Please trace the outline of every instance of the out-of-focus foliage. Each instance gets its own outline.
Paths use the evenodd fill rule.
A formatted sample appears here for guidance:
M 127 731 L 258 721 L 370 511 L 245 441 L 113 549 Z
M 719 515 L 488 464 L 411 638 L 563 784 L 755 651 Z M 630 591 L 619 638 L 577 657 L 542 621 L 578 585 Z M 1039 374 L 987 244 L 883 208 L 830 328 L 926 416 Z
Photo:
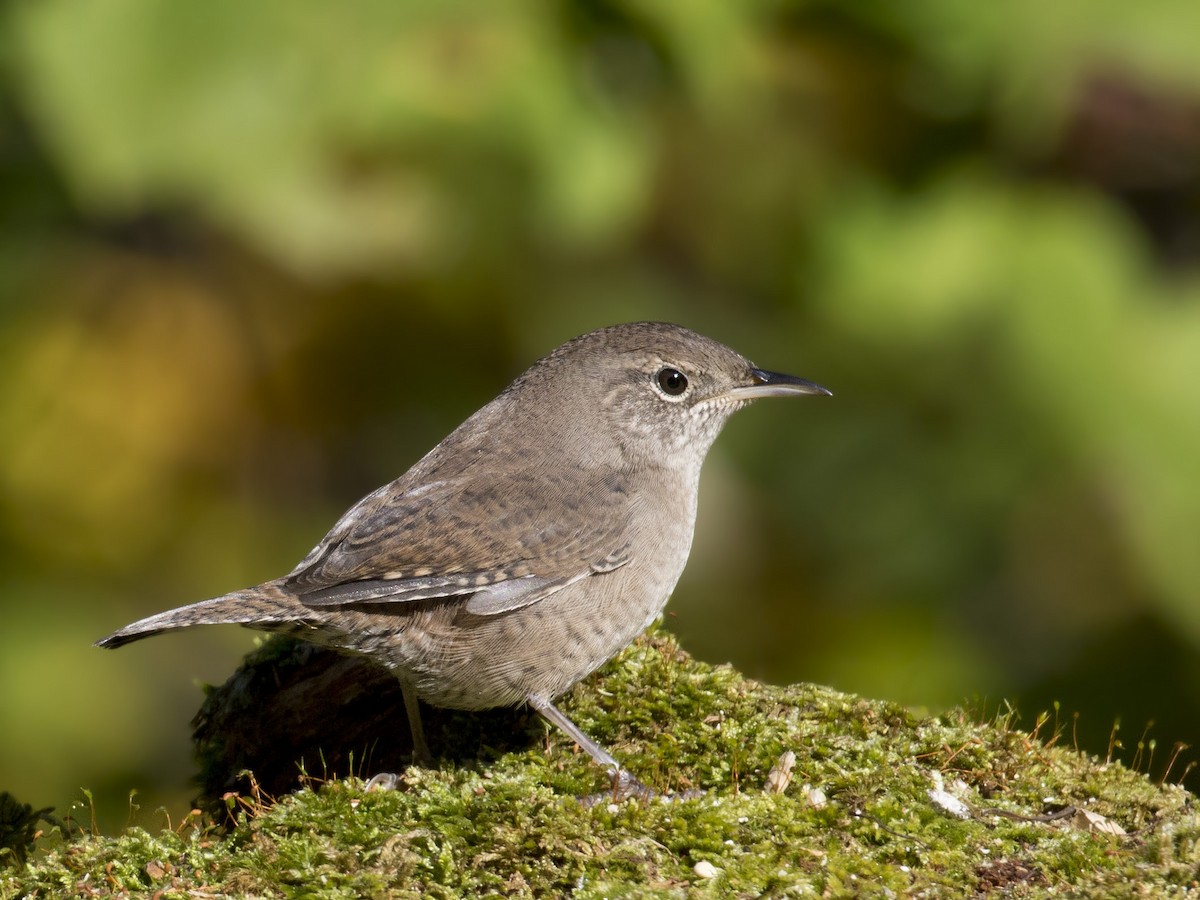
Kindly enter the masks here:
M 134 616 L 280 574 L 291 566 L 355 498 L 397 474 L 539 354 L 589 327 L 637 318 L 675 319 L 726 341 L 761 363 L 828 383 L 836 397 L 739 414 L 706 469 L 697 545 L 668 623 L 694 652 L 778 681 L 806 678 L 905 702 L 940 707 L 974 694 L 1017 699 L 1029 717 L 1055 700 L 1082 713 L 1079 738 L 1102 752 L 1114 717 L 1162 742 L 1200 742 L 1200 400 L 1200 6 L 1176 2 L 849 3 L 369 2 L 49 0 L 4 6 L 0 23 L 0 562 L 0 787 L 62 807 L 80 784 L 112 803 L 134 786 L 178 812 L 196 679 L 221 680 L 250 639 L 233 629 L 160 639 L 107 657 L 86 644 Z

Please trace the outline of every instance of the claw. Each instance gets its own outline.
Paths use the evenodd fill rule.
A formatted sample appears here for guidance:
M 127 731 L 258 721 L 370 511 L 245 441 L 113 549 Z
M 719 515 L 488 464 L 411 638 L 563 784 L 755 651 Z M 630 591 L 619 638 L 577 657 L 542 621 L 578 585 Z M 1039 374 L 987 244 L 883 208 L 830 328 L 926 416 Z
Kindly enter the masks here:
M 609 790 L 579 797 L 580 804 L 586 808 L 591 808 L 600 804 L 621 803 L 631 798 L 643 802 L 658 800 L 662 802 L 676 802 L 697 799 L 703 796 L 704 792 L 700 790 L 689 790 L 676 794 L 664 794 L 643 784 L 627 770 L 620 768 L 608 770 L 613 783 Z
M 367 781 L 364 790 L 368 792 L 373 791 L 389 791 L 397 789 L 400 782 L 400 776 L 394 773 L 384 772 L 377 774 Z

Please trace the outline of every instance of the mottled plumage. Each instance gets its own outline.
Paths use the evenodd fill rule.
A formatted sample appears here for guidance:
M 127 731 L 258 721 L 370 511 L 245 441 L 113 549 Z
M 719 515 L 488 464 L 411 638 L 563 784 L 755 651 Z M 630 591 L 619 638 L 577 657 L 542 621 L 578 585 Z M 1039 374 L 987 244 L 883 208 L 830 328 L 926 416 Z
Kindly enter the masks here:
M 205 624 L 235 623 L 269 631 L 283 631 L 345 651 L 369 655 L 393 670 L 403 686 L 418 758 L 428 760 L 416 699 L 451 708 L 477 709 L 528 702 L 618 775 L 618 763 L 563 716 L 550 702 L 630 643 L 659 615 L 683 569 L 692 541 L 700 466 L 729 414 L 757 397 L 829 392 L 804 380 L 758 370 L 736 352 L 687 329 L 664 323 L 632 323 L 593 331 L 564 344 L 538 362 L 401 476 L 354 505 L 287 577 L 142 619 L 97 642 L 109 648 L 168 630 Z

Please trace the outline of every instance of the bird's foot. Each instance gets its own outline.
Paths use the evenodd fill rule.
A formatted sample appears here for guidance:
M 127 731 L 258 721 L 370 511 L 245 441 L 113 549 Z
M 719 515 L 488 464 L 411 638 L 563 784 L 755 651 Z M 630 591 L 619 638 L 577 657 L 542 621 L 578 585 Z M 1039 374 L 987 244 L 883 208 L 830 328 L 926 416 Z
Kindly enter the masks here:
M 365 787 L 366 791 L 377 790 L 394 790 L 398 788 L 402 780 L 402 775 L 388 772 L 380 772 L 368 780 Z M 434 759 L 423 743 L 414 749 L 412 766 L 422 768 L 434 768 Z
M 395 773 L 383 772 L 375 775 L 367 781 L 364 790 L 368 792 L 373 791 L 389 791 L 397 789 L 401 780 L 400 776 Z
M 644 802 L 659 800 L 666 802 L 694 799 L 702 796 L 703 791 L 691 790 L 676 794 L 664 794 L 645 785 L 624 768 L 609 769 L 612 787 L 608 790 L 580 797 L 579 802 L 585 807 L 590 808 L 600 804 L 621 803 L 631 798 Z

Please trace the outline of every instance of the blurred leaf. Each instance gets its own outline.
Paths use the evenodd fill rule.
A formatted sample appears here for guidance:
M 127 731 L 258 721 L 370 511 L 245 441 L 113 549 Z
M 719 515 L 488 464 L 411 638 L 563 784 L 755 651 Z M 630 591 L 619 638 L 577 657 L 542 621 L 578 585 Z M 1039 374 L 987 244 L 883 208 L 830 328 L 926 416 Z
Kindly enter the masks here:
M 997 4 L 964 3 L 959 0 L 924 0 L 898 5 L 883 1 L 849 6 L 851 14 L 883 26 L 911 42 L 931 72 L 914 73 L 913 96 L 938 108 L 963 110 L 986 99 L 1005 133 L 1019 144 L 1042 149 L 1059 136 L 1059 128 L 1084 76 L 1110 67 L 1156 83 L 1193 91 L 1200 89 L 1200 57 L 1195 52 L 1193 37 L 1200 29 L 1200 7 L 1188 0 L 1161 0 L 1136 5 L 1119 0 L 1066 0 L 1050 3 L 1026 0 Z
M 868 190 L 840 203 L 827 222 L 822 298 L 827 314 L 840 324 L 896 352 L 900 341 L 916 352 L 934 342 L 973 346 L 985 333 L 993 347 L 992 367 L 1040 418 L 1016 426 L 1056 434 L 1080 469 L 1101 482 L 1123 510 L 1134 513 L 1124 520 L 1165 610 L 1200 641 L 1200 608 L 1193 602 L 1200 572 L 1193 536 L 1200 533 L 1200 411 L 1192 388 L 1200 379 L 1200 316 L 1191 284 L 1184 299 L 1152 278 L 1143 245 L 1119 214 L 1086 195 L 1065 191 L 1023 190 L 969 175 L 950 179 L 914 202 Z
M 367 3 L 338 8 L 273 0 L 250 6 L 227 0 L 192 6 L 145 0 L 58 0 L 16 8 L 21 68 L 36 115 L 84 203 L 100 212 L 127 213 L 142 206 L 190 204 L 250 238 L 303 272 L 355 269 L 392 257 L 419 266 L 454 256 L 489 217 L 473 206 L 507 195 L 518 220 L 529 208 L 549 234 L 584 240 L 602 240 L 641 208 L 648 162 L 646 143 L 635 121 L 588 92 L 580 70 L 561 45 L 541 4 Z
M 5 498 L 3 514 L 8 530 L 30 549 L 51 548 L 57 562 L 112 563 L 138 559 L 160 539 L 153 525 L 179 497 L 172 487 L 185 471 L 228 449 L 203 439 L 211 429 L 222 429 L 237 415 L 249 372 L 231 312 L 192 285 L 160 270 L 143 280 L 118 263 L 103 274 L 81 264 L 74 274 L 85 281 L 94 277 L 103 285 L 104 303 L 70 309 L 31 311 L 4 334 L 3 383 L 17 388 L 0 392 L 0 492 Z M 68 280 L 59 289 L 71 293 Z

